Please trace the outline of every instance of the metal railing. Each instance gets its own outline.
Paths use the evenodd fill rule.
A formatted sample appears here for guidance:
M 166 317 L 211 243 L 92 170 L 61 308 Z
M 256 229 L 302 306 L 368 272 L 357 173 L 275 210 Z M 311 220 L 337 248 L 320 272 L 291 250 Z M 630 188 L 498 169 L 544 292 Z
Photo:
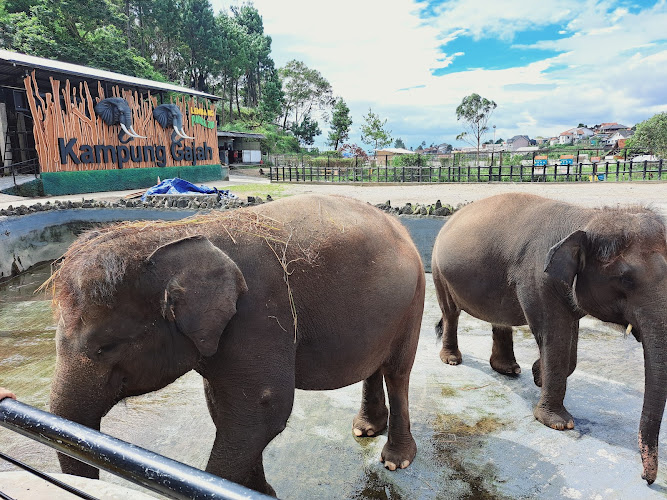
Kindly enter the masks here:
M 379 165 L 373 162 L 355 165 L 322 165 L 305 162 L 301 164 L 285 164 L 278 166 L 269 166 L 269 179 L 274 182 L 375 183 L 428 183 L 451 182 L 557 182 L 667 180 L 667 173 L 662 159 L 657 161 L 622 161 L 541 166 L 532 165 L 472 166 L 435 166 L 431 164 L 423 166 L 393 166 L 389 164 Z
M 44 444 L 92 466 L 105 470 L 169 498 L 186 500 L 195 499 L 226 499 L 235 500 L 272 498 L 237 484 L 150 451 L 17 401 L 8 398 L 0 401 L 0 425 Z

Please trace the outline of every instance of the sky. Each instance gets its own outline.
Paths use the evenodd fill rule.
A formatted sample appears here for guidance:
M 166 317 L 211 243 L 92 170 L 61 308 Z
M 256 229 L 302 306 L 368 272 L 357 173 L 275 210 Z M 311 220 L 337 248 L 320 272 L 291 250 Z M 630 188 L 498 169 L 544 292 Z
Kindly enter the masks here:
M 342 97 L 349 106 L 353 122 L 349 141 L 370 150 L 371 146 L 361 144 L 360 127 L 369 108 L 383 120 L 393 139 L 401 138 L 408 148 L 445 142 L 457 146 L 467 146 L 455 138 L 465 127 L 456 118 L 456 108 L 465 96 L 476 93 L 496 103 L 485 139 L 497 139 L 520 135 L 552 137 L 581 123 L 592 125 L 612 121 L 631 126 L 667 109 L 667 1 L 583 0 L 423 0 L 339 0 L 323 3 L 301 0 L 253 0 L 254 5 L 263 19 L 265 33 L 272 37 L 272 56 L 278 68 L 294 58 L 319 71 L 332 85 L 334 95 Z M 314 145 L 326 150 L 327 123 L 319 122 L 323 132 Z M 216 12 L 240 1 L 233 0 L 211 0 Z

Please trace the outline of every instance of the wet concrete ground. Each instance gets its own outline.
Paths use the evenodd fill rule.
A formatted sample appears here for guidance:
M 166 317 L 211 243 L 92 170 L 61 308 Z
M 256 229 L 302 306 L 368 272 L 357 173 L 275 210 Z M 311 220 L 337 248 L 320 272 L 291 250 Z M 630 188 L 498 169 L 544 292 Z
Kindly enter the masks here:
M 516 329 L 515 352 L 524 373 L 517 378 L 507 378 L 490 369 L 491 335 L 489 325 L 465 315 L 460 319 L 459 340 L 464 359 L 462 366 L 445 366 L 439 359 L 433 327 L 440 317 L 430 273 L 421 336 L 411 380 L 410 394 L 412 429 L 419 450 L 415 461 L 408 469 L 390 472 L 378 460 L 387 435 L 371 438 L 353 438 L 350 425 L 360 403 L 361 384 L 326 392 L 297 391 L 294 408 L 286 430 L 268 446 L 263 455 L 267 478 L 282 499 L 329 498 L 333 499 L 534 498 L 613 499 L 667 497 L 667 440 L 664 428 L 660 442 L 660 467 L 657 482 L 649 488 L 641 478 L 641 465 L 636 439 L 643 395 L 643 362 L 641 345 L 618 330 L 590 318 L 583 318 L 580 336 L 578 368 L 570 378 L 565 404 L 575 418 L 576 430 L 560 432 L 546 428 L 534 419 L 531 411 L 540 396 L 529 370 L 537 356 L 536 343 L 527 328 Z M 103 420 L 102 431 L 203 469 L 213 441 L 214 429 L 207 412 L 200 377 L 192 372 L 161 391 L 122 402 Z M 5 285 L 0 291 L 0 384 L 11 387 L 23 401 L 45 409 L 53 360 L 53 322 L 46 297 L 34 297 L 30 291 L 41 278 L 26 277 L 8 293 Z M 55 452 L 0 427 L 0 450 L 47 471 L 58 472 Z M 114 476 L 104 473 L 102 479 L 119 482 Z M 0 471 L 13 470 L 6 463 L 0 463 Z

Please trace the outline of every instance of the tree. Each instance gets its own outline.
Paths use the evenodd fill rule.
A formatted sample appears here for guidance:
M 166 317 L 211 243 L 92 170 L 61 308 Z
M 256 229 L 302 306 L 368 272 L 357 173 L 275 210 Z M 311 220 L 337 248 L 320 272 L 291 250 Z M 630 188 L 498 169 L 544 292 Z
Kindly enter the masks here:
M 310 115 L 314 109 L 323 110 L 333 104 L 332 91 L 330 83 L 316 70 L 308 68 L 302 61 L 290 60 L 279 72 L 285 94 L 285 101 L 283 115 L 283 129 L 287 128 L 288 117 L 293 116 L 293 123 L 300 123 L 301 116 Z
M 333 109 L 331 125 L 331 129 L 328 135 L 328 143 L 334 150 L 338 150 L 339 144 L 349 138 L 349 132 L 352 121 L 349 108 L 343 99 L 339 97 L 336 102 Z
M 397 138 L 399 139 L 396 139 L 394 144 L 394 148 L 399 148 L 406 149 L 406 147 L 402 139 L 401 138 Z
M 374 114 L 370 107 L 369 110 L 368 115 L 364 116 L 365 123 L 361 125 L 361 141 L 366 144 L 373 144 L 375 151 L 392 143 L 391 132 L 384 129 L 387 119 L 381 121 L 378 115 Z
M 659 156 L 663 158 L 667 158 L 667 112 L 661 112 L 646 120 L 636 125 L 636 129 L 635 134 L 630 137 L 627 142 L 627 147 L 631 149 L 642 149 Z
M 284 102 L 284 94 L 281 83 L 276 71 L 274 71 L 271 76 L 265 84 L 258 108 L 260 120 L 260 125 L 266 122 L 273 123 L 281 113 Z
M 314 137 L 321 134 L 321 130 L 319 129 L 317 121 L 312 120 L 310 115 L 306 114 L 303 118 L 300 124 L 292 124 L 291 130 L 294 135 L 298 139 L 301 144 L 312 145 L 314 142 Z
M 461 103 L 456 110 L 457 120 L 463 120 L 466 130 L 455 137 L 458 140 L 462 140 L 476 147 L 477 165 L 479 162 L 480 140 L 488 129 L 487 124 L 490 117 L 493 111 L 498 105 L 494 102 L 482 97 L 475 93 L 471 95 L 464 97 Z

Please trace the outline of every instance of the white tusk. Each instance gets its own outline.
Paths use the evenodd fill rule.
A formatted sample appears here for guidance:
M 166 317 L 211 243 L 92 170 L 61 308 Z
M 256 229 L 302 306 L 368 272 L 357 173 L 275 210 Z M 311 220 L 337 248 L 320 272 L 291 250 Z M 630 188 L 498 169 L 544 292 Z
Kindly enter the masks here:
M 127 127 L 122 123 L 120 123 L 120 125 L 123 131 L 129 136 L 135 138 L 145 138 L 145 137 L 137 135 L 138 134 L 134 133 L 127 129 Z
M 134 130 L 133 125 L 130 128 L 131 132 L 136 135 L 135 136 L 135 137 L 140 138 L 147 138 L 147 136 L 141 136 Z
M 632 331 L 632 325 L 630 324 L 629 323 L 626 329 L 626 335 L 629 335 Z
M 183 131 L 176 128 L 177 132 L 182 138 L 189 139 L 196 139 L 193 137 L 187 136 Z

